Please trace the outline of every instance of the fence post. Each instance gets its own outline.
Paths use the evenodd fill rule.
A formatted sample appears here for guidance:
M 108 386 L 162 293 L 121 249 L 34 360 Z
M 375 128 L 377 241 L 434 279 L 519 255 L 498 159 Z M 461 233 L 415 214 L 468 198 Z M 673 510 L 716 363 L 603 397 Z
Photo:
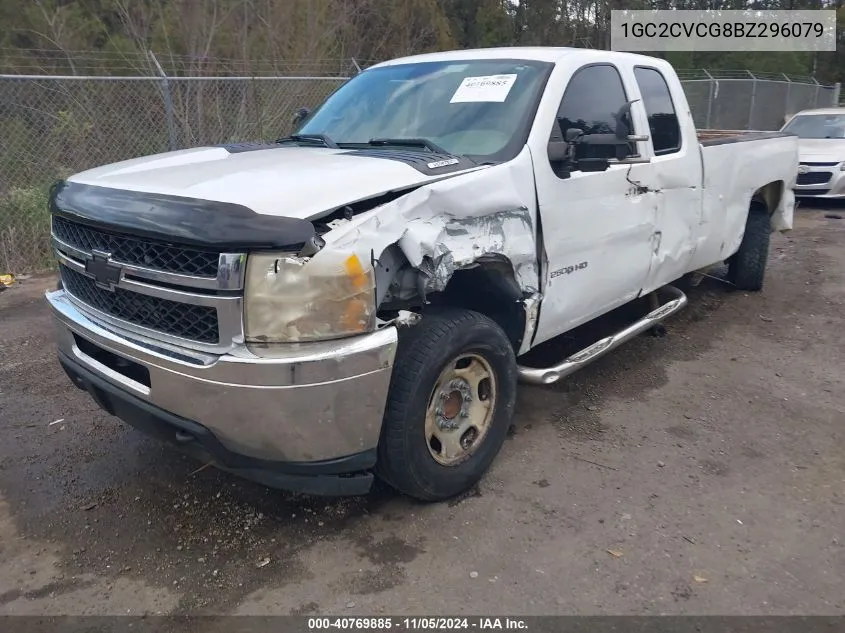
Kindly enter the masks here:
M 152 51 L 150 49 L 149 54 L 156 67 L 158 72 L 162 79 L 161 83 L 161 87 L 165 108 L 166 120 L 168 131 L 168 143 L 170 151 L 178 149 L 171 90 L 169 79 Z
M 812 78 L 815 85 L 815 89 L 814 102 L 813 107 L 818 108 L 819 106 L 819 88 L 820 84 L 814 75 Z
M 835 107 L 839 105 L 840 96 L 841 90 L 841 82 L 836 82 L 833 87 L 833 97 L 831 105 Z
M 791 81 L 788 75 L 782 73 L 787 83 L 786 95 L 783 114 L 784 114 L 783 120 L 780 122 L 783 126 L 786 122 L 788 116 L 789 118 L 793 113 L 790 112 L 791 86 Z
M 706 69 L 704 71 L 708 78 L 709 91 L 705 127 L 705 129 L 711 129 L 711 122 L 712 110 L 713 102 L 715 98 L 714 90 L 715 86 L 715 82 L 713 78 Z
M 757 87 L 757 78 L 749 71 L 747 71 L 752 78 L 752 88 L 750 102 L 747 125 L 748 130 L 754 129 L 752 125 L 753 121 L 755 104 Z

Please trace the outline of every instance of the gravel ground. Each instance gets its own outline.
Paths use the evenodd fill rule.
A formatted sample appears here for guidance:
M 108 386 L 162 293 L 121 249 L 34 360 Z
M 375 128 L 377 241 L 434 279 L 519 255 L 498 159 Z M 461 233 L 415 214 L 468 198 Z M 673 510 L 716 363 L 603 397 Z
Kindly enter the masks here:
M 690 306 L 669 323 L 666 338 L 642 336 L 564 383 L 549 387 L 521 386 L 515 428 L 490 473 L 470 495 L 449 503 L 419 504 L 380 488 L 367 497 L 337 500 L 303 497 L 272 491 L 201 466 L 100 412 L 88 396 L 72 387 L 56 362 L 51 323 L 42 295 L 54 279 L 31 279 L 0 293 L 0 614 L 323 614 L 507 613 L 512 614 L 836 614 L 845 611 L 845 511 L 845 399 L 843 306 L 845 302 L 845 220 L 824 217 L 842 209 L 799 210 L 794 233 L 774 236 L 766 289 L 757 295 L 730 291 L 724 283 L 709 278 L 690 292 Z M 556 359 L 570 340 L 548 344 L 538 355 Z

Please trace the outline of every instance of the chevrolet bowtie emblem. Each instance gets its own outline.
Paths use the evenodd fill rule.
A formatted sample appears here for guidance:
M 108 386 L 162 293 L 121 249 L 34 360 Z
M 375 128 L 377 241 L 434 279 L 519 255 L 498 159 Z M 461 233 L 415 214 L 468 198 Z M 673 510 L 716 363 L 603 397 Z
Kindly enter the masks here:
M 93 251 L 91 255 L 87 260 L 85 264 L 85 272 L 94 279 L 97 286 L 106 290 L 113 291 L 120 279 L 122 272 L 122 268 L 111 262 L 110 254 L 100 251 Z

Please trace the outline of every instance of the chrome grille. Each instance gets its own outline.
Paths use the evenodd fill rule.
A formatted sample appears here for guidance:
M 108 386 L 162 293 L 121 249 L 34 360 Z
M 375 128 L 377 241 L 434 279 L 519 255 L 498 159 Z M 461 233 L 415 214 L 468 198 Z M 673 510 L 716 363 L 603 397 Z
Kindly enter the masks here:
M 823 184 L 828 183 L 832 175 L 832 172 L 822 171 L 824 172 L 811 172 L 798 174 L 796 184 L 801 185 Z
M 112 291 L 99 288 L 93 279 L 64 265 L 59 266 L 64 289 L 71 295 L 86 304 L 110 316 L 132 324 L 169 335 L 208 344 L 217 344 L 220 339 L 217 310 L 213 307 L 188 304 L 130 291 L 118 287 Z
M 97 250 L 110 253 L 113 259 L 118 262 L 137 265 L 165 272 L 209 278 L 216 278 L 218 273 L 218 265 L 220 254 L 216 252 L 171 245 L 141 239 L 131 236 L 95 228 L 73 222 L 55 215 L 52 226 L 54 237 L 65 244 L 83 251 Z
M 136 337 L 216 354 L 228 352 L 243 337 L 242 316 L 246 254 L 221 252 L 146 239 L 116 230 L 95 228 L 55 214 L 52 219 L 53 244 L 65 290 L 71 300 L 95 319 L 126 331 Z

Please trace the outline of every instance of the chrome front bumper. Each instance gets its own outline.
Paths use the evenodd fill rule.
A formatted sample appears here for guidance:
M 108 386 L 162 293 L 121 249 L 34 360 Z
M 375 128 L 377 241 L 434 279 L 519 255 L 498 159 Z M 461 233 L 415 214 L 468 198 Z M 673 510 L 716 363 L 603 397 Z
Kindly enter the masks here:
M 58 325 L 59 354 L 128 396 L 169 414 L 195 422 L 211 432 L 219 443 L 234 454 L 267 462 L 320 462 L 371 451 L 377 446 L 397 342 L 397 332 L 392 326 L 368 335 L 328 342 L 283 345 L 251 350 L 243 346 L 223 355 L 210 355 L 172 347 L 134 334 L 123 333 L 88 316 L 73 303 L 64 291 L 46 293 Z M 149 370 L 149 380 L 137 380 L 138 372 L 120 370 L 122 358 Z M 105 349 L 102 362 L 79 347 L 91 352 Z M 105 361 L 117 357 L 117 364 Z

